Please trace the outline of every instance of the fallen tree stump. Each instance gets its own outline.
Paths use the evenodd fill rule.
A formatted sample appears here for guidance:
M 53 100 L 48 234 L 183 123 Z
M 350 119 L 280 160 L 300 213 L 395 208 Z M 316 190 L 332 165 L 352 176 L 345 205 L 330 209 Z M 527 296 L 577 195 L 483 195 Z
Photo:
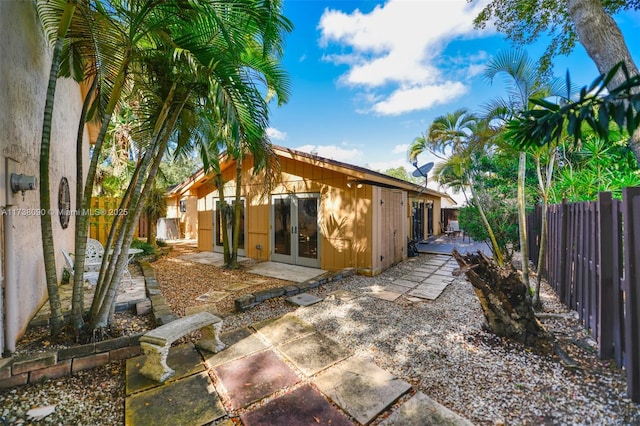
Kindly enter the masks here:
M 552 339 L 538 320 L 533 309 L 531 292 L 528 286 L 522 281 L 520 273 L 514 269 L 500 268 L 490 259 L 480 252 L 462 255 L 455 249 L 452 254 L 460 267 L 460 272 L 464 273 L 473 286 L 480 303 L 489 328 L 495 335 L 512 339 L 528 346 L 538 346 L 544 343 L 549 343 Z

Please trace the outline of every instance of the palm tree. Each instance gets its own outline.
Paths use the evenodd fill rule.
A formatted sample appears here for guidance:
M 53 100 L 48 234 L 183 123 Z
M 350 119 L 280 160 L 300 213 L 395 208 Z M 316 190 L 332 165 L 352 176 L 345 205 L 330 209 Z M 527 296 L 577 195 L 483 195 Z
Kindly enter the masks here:
M 478 171 L 478 157 L 486 152 L 493 135 L 493 131 L 486 120 L 482 120 L 464 109 L 459 110 L 436 117 L 430 126 L 426 137 L 417 137 L 407 151 L 410 161 L 414 161 L 420 153 L 428 150 L 441 158 L 447 158 L 444 162 L 438 164 L 434 169 L 434 174 L 439 183 L 462 191 L 467 199 L 465 188 L 469 188 L 473 199 L 478 207 L 481 217 L 489 235 L 496 264 L 503 265 L 504 257 L 482 207 L 482 203 L 475 190 L 475 177 Z
M 469 112 L 465 107 L 452 112 L 436 117 L 430 126 L 426 135 L 418 136 L 410 146 L 408 151 L 408 155 L 410 162 L 415 161 L 420 153 L 428 150 L 441 159 L 445 159 L 449 154 L 457 152 L 461 150 L 465 144 L 470 132 L 470 128 L 478 118 Z
M 542 78 L 537 71 L 536 63 L 522 50 L 509 50 L 500 53 L 490 61 L 483 75 L 492 83 L 496 75 L 506 75 L 505 82 L 507 90 L 507 96 L 502 98 L 496 98 L 490 101 L 485 105 L 486 117 L 490 120 L 497 120 L 503 125 L 515 117 L 522 111 L 529 109 L 531 97 L 545 98 L 550 95 L 562 93 L 562 86 L 556 81 L 548 81 Z M 528 251 L 526 228 L 526 206 L 525 185 L 527 153 L 522 150 L 519 154 L 518 185 L 518 193 L 517 198 L 520 241 L 520 249 L 522 257 L 522 277 L 527 286 L 529 282 Z M 539 301 L 539 284 L 535 284 L 537 289 L 534 299 Z M 553 163 L 549 163 L 552 167 L 547 173 L 551 176 L 553 169 Z M 538 268 L 538 279 L 542 275 Z M 538 176 L 542 172 L 538 168 Z M 543 264 L 539 261 L 539 268 Z
M 112 232 L 117 228 L 115 248 L 108 265 L 103 262 L 91 314 L 91 328 L 95 330 L 105 328 L 112 318 L 115 295 L 127 258 L 122 248 L 128 246 L 132 239 L 136 221 L 171 138 L 183 139 L 181 122 L 189 113 L 203 106 L 211 108 L 216 116 L 221 117 L 220 128 L 225 130 L 236 140 L 255 140 L 263 134 L 268 121 L 266 103 L 256 83 L 257 78 L 263 79 L 268 89 L 272 89 L 279 97 L 285 90 L 277 84 L 285 75 L 270 56 L 265 44 L 277 46 L 277 38 L 272 34 L 273 28 L 279 28 L 276 22 L 288 22 L 275 11 L 273 2 L 268 4 L 239 1 L 222 4 L 215 2 L 199 2 L 190 11 L 179 10 L 189 17 L 171 26 L 173 39 L 167 41 L 161 37 L 154 39 L 157 47 L 139 64 L 144 70 L 143 77 L 136 81 L 138 87 L 137 92 L 143 94 L 145 112 L 138 115 L 148 117 L 143 123 L 149 142 L 126 195 L 128 216 L 114 222 Z M 277 15 L 265 20 L 265 12 Z M 259 50 L 263 56 L 255 55 Z M 159 104 L 155 99 L 163 100 Z
M 39 188 L 40 208 L 47 213 L 51 210 L 49 171 L 53 106 L 57 80 L 60 68 L 63 46 L 76 9 L 76 1 L 72 0 L 54 2 L 49 9 L 38 9 L 40 15 L 54 18 L 50 22 L 49 31 L 53 34 L 52 28 L 55 28 L 55 40 L 45 105 L 40 150 L 40 183 Z M 57 271 L 55 263 L 55 250 L 53 240 L 52 218 L 50 214 L 40 215 L 41 225 L 41 233 L 45 273 L 51 311 L 51 332 L 54 336 L 62 329 L 64 322 L 61 305 L 57 289 Z

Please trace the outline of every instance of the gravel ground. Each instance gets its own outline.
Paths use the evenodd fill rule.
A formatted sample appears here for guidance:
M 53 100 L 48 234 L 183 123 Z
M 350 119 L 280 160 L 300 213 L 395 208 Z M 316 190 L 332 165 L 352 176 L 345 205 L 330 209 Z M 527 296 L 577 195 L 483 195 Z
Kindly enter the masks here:
M 594 344 L 573 315 L 562 306 L 548 286 L 543 284 L 542 297 L 546 313 L 561 314 L 542 320 L 548 330 L 556 335 L 561 345 L 580 366 L 576 369 L 566 369 L 553 355 L 533 353 L 516 344 L 497 338 L 483 329 L 483 316 L 473 289 L 463 278 L 456 278 L 436 301 L 410 302 L 402 298 L 393 303 L 362 295 L 362 287 L 392 282 L 430 257 L 423 255 L 408 260 L 373 278 L 356 276 L 312 290 L 312 294 L 326 298 L 325 302 L 306 308 L 297 308 L 281 299 L 270 300 L 245 313 L 225 317 L 224 331 L 294 311 L 301 318 L 311 323 L 324 333 L 357 354 L 371 358 L 381 367 L 412 384 L 415 391 L 419 390 L 478 424 L 531 424 L 640 425 L 640 405 L 632 403 L 625 395 L 626 385 L 624 373 L 611 362 L 597 360 Z M 124 384 L 122 363 L 111 363 L 106 367 L 81 373 L 72 377 L 0 391 L 0 414 L 13 423 L 27 423 L 25 413 L 30 408 L 57 403 L 56 411 L 42 421 L 49 424 L 124 424 Z M 229 272 L 210 266 L 175 260 L 177 254 L 174 250 L 167 258 L 154 263 L 166 299 L 176 313 L 182 314 L 185 308 L 195 304 L 194 297 L 212 289 L 222 289 L 221 282 L 242 282 L 256 277 L 243 271 Z M 343 300 L 329 294 L 337 290 L 347 290 L 358 295 L 353 300 Z M 266 280 L 251 289 L 283 285 L 279 280 Z M 221 314 L 230 313 L 231 303 L 224 301 L 216 305 Z

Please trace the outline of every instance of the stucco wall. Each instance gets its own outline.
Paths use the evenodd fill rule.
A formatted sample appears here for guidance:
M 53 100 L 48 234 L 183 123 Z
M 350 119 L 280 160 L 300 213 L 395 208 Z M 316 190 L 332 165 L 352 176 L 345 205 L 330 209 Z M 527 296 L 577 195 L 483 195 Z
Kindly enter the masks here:
M 0 4 L 0 34 L 3 41 L 0 45 L 0 89 L 3 99 L 0 103 L 0 162 L 4 165 L 6 157 L 16 160 L 16 172 L 37 177 L 39 186 L 39 154 L 43 115 L 51 55 L 51 50 L 46 41 L 31 1 L 23 0 L 2 0 Z M 15 282 L 7 282 L 6 287 L 13 286 L 20 290 L 15 293 L 15 301 L 3 300 L 7 319 L 5 327 L 19 338 L 24 332 L 30 319 L 47 298 L 40 231 L 39 204 L 39 190 L 9 196 L 8 212 L 12 213 L 10 226 L 5 226 L 5 236 L 10 233 L 13 238 L 13 247 L 4 247 L 3 262 L 7 271 L 7 263 L 11 263 L 15 272 Z M 81 96 L 79 87 L 74 81 L 59 79 L 57 85 L 51 142 L 50 176 L 52 208 L 57 208 L 59 182 L 63 176 L 68 179 L 71 191 L 72 208 L 75 208 L 75 192 L 76 172 L 75 151 L 77 127 L 81 108 Z M 54 237 L 52 242 L 55 246 L 57 270 L 60 276 L 64 262 L 60 249 L 73 251 L 74 241 L 74 220 L 70 221 L 68 228 L 62 229 L 58 216 L 52 216 Z M 9 303 L 17 303 L 18 309 L 6 308 Z M 85 154 L 88 153 L 88 139 L 85 135 Z M 5 343 L 10 351 L 12 343 L 9 338 Z M 6 204 L 3 198 L 0 205 Z

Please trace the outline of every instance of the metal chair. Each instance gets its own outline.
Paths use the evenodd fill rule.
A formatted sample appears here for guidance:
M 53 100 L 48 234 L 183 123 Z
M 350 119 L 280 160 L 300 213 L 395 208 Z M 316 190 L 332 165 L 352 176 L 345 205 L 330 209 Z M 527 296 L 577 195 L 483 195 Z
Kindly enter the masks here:
M 85 253 L 85 271 L 94 272 L 99 271 L 105 251 L 103 246 L 99 241 L 88 237 L 87 241 Z
M 69 271 L 72 281 L 75 274 L 74 267 L 74 262 L 69 253 L 68 254 L 65 250 L 61 250 L 65 259 L 67 270 Z M 83 281 L 87 282 L 94 287 L 97 283 L 99 272 L 83 272 Z

